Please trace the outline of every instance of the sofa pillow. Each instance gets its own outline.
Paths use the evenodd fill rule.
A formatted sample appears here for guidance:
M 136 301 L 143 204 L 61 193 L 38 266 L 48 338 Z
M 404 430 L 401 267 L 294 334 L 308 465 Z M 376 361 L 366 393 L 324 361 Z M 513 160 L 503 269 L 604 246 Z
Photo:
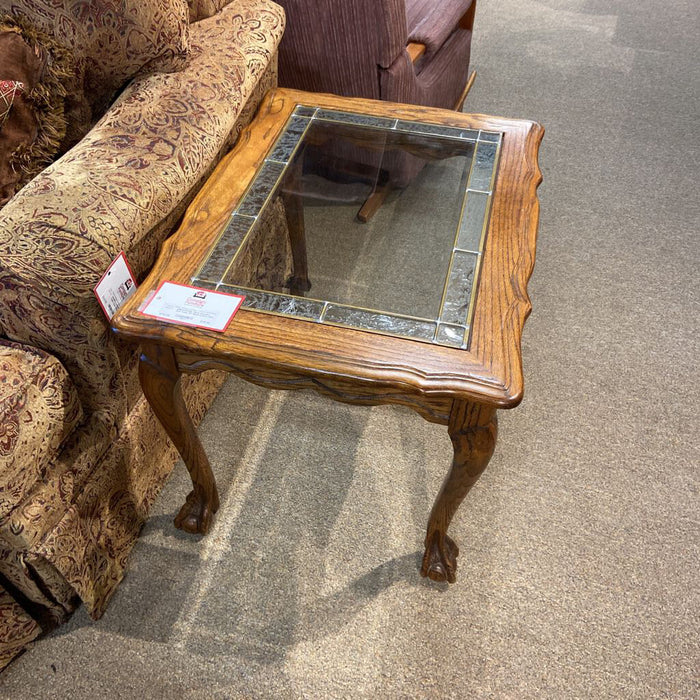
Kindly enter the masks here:
M 67 110 L 68 132 L 62 150 L 66 150 L 81 138 L 106 110 L 117 92 L 127 81 L 137 76 L 158 72 L 173 72 L 181 69 L 186 63 L 189 45 L 188 0 L 101 0 L 57 2 L 53 0 L 10 0 L 9 7 L 11 15 L 23 18 L 37 28 L 50 35 L 70 51 L 75 61 L 75 72 L 68 84 Z
M 65 51 L 48 37 L 16 22 L 10 16 L 0 16 L 0 208 L 20 189 L 55 157 L 65 133 L 64 99 L 65 93 L 63 82 L 68 70 L 69 58 Z

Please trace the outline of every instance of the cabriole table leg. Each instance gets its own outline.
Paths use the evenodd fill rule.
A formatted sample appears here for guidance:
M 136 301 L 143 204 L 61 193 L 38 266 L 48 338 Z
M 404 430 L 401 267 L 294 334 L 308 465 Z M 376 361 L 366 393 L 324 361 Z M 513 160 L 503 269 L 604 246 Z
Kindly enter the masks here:
M 420 574 L 433 580 L 454 583 L 456 579 L 456 559 L 459 553 L 459 547 L 446 533 L 452 519 L 463 499 L 485 469 L 494 451 L 497 433 L 496 409 L 480 404 L 455 400 L 450 415 L 448 430 L 454 449 L 454 456 L 451 468 L 436 499 L 430 515 L 425 543 L 425 551 Z
M 139 378 L 145 395 L 159 420 L 176 447 L 186 465 L 192 479 L 193 489 L 173 522 L 176 527 L 190 533 L 206 534 L 219 507 L 219 498 L 214 476 L 183 399 L 180 387 L 181 376 L 173 349 L 167 346 L 152 344 L 142 344 L 139 366 Z

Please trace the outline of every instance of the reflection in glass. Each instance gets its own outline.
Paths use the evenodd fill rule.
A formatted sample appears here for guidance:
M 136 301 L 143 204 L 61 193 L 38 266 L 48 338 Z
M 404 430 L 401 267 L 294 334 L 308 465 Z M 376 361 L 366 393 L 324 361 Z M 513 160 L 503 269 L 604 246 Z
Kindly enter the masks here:
M 464 208 L 462 214 L 456 247 L 461 250 L 472 251 L 476 252 L 480 251 L 481 243 L 487 221 L 487 209 L 490 199 L 490 195 L 486 193 L 469 191 L 466 196 Z
M 454 347 L 462 347 L 465 340 L 466 327 L 460 326 L 444 324 L 440 324 L 437 333 L 436 342 L 443 345 L 448 345 Z
M 256 310 L 417 339 L 451 347 L 464 347 L 468 337 L 469 317 L 483 245 L 502 134 L 371 116 L 299 105 L 286 125 L 194 280 L 217 284 L 220 290 L 247 295 L 243 306 Z M 245 253 L 261 211 L 280 196 L 287 212 L 292 247 L 307 261 L 310 290 L 290 280 L 288 289 L 267 289 L 236 276 L 234 258 Z M 367 224 L 358 223 L 357 211 L 370 197 L 385 190 L 390 193 Z

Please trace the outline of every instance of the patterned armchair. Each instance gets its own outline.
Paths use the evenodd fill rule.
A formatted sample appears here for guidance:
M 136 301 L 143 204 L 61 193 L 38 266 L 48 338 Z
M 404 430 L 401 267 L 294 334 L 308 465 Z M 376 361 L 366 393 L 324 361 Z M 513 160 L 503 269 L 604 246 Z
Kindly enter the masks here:
M 119 56 L 133 57 L 134 45 L 143 46 L 143 32 L 134 39 L 125 31 L 99 36 L 91 47 L 80 37 L 86 26 L 107 31 L 124 0 L 98 0 L 92 3 L 2 0 L 0 13 L 16 15 L 46 31 L 59 28 L 54 39 L 82 52 L 66 85 L 67 138 L 76 142 L 61 157 L 26 184 L 0 210 L 0 668 L 43 629 L 62 622 L 82 599 L 92 617 L 99 618 L 123 575 L 128 554 L 154 500 L 177 456 L 139 390 L 136 350 L 115 339 L 91 291 L 113 258 L 123 250 L 138 280 L 148 272 L 159 248 L 204 180 L 252 117 L 264 93 L 277 83 L 276 51 L 284 28 L 284 12 L 270 0 L 190 0 L 126 1 L 146 14 L 158 37 L 176 27 L 179 64 L 166 73 L 157 64 L 124 84 Z M 183 387 L 193 416 L 200 418 L 222 382 L 218 374 L 205 373 Z M 108 14 L 109 21 L 86 22 L 85 11 Z M 70 95 L 71 80 L 86 89 L 82 95 Z M 80 134 L 81 121 L 87 117 L 86 133 Z M 272 248 L 261 255 L 283 255 Z

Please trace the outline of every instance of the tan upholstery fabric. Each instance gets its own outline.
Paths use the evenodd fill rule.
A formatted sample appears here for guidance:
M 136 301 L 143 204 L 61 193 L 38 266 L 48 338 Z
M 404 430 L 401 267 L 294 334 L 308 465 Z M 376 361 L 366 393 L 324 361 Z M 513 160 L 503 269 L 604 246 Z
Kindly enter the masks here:
M 0 671 L 19 653 L 25 649 L 29 643 L 39 635 L 41 630 L 38 624 L 21 608 L 4 588 L 0 587 Z
M 76 392 L 64 368 L 54 357 L 40 350 L 0 340 L 0 519 L 4 518 L 27 493 L 36 480 L 42 478 L 48 465 L 56 456 L 61 445 L 82 418 L 82 409 Z
M 177 457 L 176 451 L 143 397 L 122 427 L 119 438 L 99 463 L 98 467 L 64 512 L 64 516 L 37 547 L 37 554 L 52 564 L 78 594 L 93 618 L 100 617 L 124 574 L 128 556 L 155 498 L 165 482 Z M 209 372 L 199 376 L 185 378 L 185 396 L 194 420 L 198 424 L 225 377 L 221 373 Z M 40 506 L 36 498 L 33 507 Z
M 219 156 L 241 110 L 270 64 L 283 29 L 282 10 L 267 0 L 237 0 L 218 15 L 193 26 L 192 59 L 187 69 L 175 74 L 159 74 L 135 81 L 83 141 L 20 191 L 2 211 L 0 221 L 0 324 L 11 339 L 40 345 L 60 358 L 70 373 L 87 412 L 106 411 L 117 421 L 125 415 L 127 404 L 121 368 L 132 352 L 114 341 L 91 290 L 114 257 L 123 249 L 138 277 L 154 262 L 152 257 L 166 232 L 154 238 L 153 231 L 192 195 L 195 186 Z M 146 260 L 139 257 L 141 251 L 150 253 Z
M 66 368 L 83 409 L 83 419 L 70 433 L 40 480 L 35 479 L 20 502 L 0 522 L 0 574 L 51 621 L 59 622 L 74 608 L 76 591 L 93 616 L 100 616 L 123 574 L 126 559 L 151 504 L 172 466 L 176 455 L 138 388 L 135 348 L 114 337 L 91 289 L 119 250 L 124 250 L 139 280 L 152 265 L 159 248 L 208 174 L 253 114 L 265 90 L 276 84 L 276 50 L 285 25 L 283 11 L 270 0 L 235 0 L 216 15 L 191 27 L 191 60 L 182 72 L 138 77 L 83 140 L 21 190 L 0 213 L 0 334 L 54 355 Z M 284 269 L 288 245 L 278 209 L 269 224 L 278 237 L 261 241 L 250 269 Z M 222 379 L 213 372 L 185 380 L 185 394 L 198 420 Z
M 73 143 L 86 132 L 93 118 L 102 114 L 117 91 L 133 76 L 160 71 L 180 70 L 185 64 L 188 49 L 189 13 L 186 0 L 92 0 L 88 2 L 56 2 L 52 0 L 10 0 L 8 7 L 9 13 L 23 18 L 37 28 L 53 37 L 71 50 L 75 61 L 75 74 L 68 87 L 72 132 L 69 136 Z
M 221 11 L 225 6 L 229 4 L 232 0 L 189 0 L 190 12 L 190 21 L 193 22 L 210 17 Z
M 46 560 L 28 552 L 0 547 L 0 557 L 3 580 L 13 587 L 12 592 L 18 592 L 16 600 L 27 606 L 26 611 L 32 615 L 43 629 L 49 630 L 65 621 L 78 604 L 79 600 L 75 592 L 55 568 Z
M 107 452 L 114 448 L 118 435 L 117 427 L 107 425 L 104 414 L 98 412 L 90 416 L 70 434 L 63 448 L 46 469 L 42 479 L 35 479 L 24 499 L 0 523 L 0 546 L 20 549 L 37 547 L 45 534 L 64 516 L 66 508 L 81 494 L 97 465 Z M 2 570 L 2 557 L 0 557 L 0 573 Z
M 177 453 L 142 396 L 123 425 L 118 438 L 83 485 L 77 490 L 70 471 L 63 472 L 62 485 L 39 486 L 19 509 L 15 509 L 7 527 L 0 530 L 6 536 L 8 530 L 15 534 L 11 541 L 16 551 L 23 547 L 32 548 L 64 577 L 78 593 L 92 616 L 96 618 L 102 614 L 124 573 L 129 552 L 157 494 L 171 470 Z M 283 209 L 278 204 L 259 228 L 259 234 L 249 247 L 250 259 L 241 263 L 256 280 L 271 275 L 268 283 L 280 287 L 292 271 Z M 226 375 L 218 372 L 207 372 L 201 375 L 183 377 L 183 390 L 191 415 L 197 425 Z M 41 594 L 30 581 L 23 580 L 20 571 L 13 581 L 31 599 L 51 608 L 53 601 L 36 599 Z M 61 606 L 52 608 L 54 616 L 59 619 L 62 612 L 70 610 L 70 597 L 63 594 Z M 46 512 L 65 513 L 61 521 L 47 528 Z M 31 555 L 28 559 L 22 558 L 15 568 L 24 567 L 29 560 L 33 569 L 37 568 L 37 555 Z M 57 503 L 56 496 L 62 496 L 65 502 Z

